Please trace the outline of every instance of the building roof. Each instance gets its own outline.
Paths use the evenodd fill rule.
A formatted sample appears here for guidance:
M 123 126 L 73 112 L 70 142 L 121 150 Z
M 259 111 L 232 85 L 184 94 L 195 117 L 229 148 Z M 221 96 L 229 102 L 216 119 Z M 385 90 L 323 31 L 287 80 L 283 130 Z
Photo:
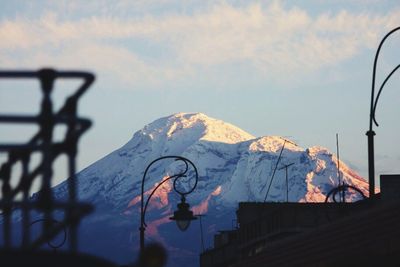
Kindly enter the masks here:
M 354 266 L 374 266 L 378 264 L 384 266 L 395 261 L 400 265 L 400 201 L 393 201 L 388 203 L 375 202 L 369 208 L 331 223 L 323 225 L 314 230 L 302 233 L 280 240 L 269 243 L 265 250 L 259 254 L 245 259 L 232 266 L 237 267 L 245 266 L 250 267 L 266 266 L 270 267 L 277 266 Z

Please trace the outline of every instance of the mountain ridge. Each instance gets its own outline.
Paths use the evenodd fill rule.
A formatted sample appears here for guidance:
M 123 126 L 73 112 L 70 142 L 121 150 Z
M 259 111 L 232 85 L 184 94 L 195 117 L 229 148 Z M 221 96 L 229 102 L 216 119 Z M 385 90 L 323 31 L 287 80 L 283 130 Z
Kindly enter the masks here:
M 96 208 L 96 212 L 83 221 L 81 235 L 83 251 L 103 256 L 120 263 L 133 261 L 132 253 L 138 249 L 138 230 L 141 180 L 144 170 L 151 161 L 162 156 L 175 155 L 188 158 L 196 165 L 199 172 L 199 179 L 197 187 L 187 198 L 196 214 L 207 214 L 205 225 L 205 233 L 210 244 L 212 235 L 217 230 L 229 227 L 239 201 L 263 201 L 267 190 L 265 186 L 270 180 L 281 150 L 284 143 L 280 165 L 294 163 L 289 170 L 289 202 L 324 202 L 327 193 L 338 184 L 336 156 L 324 147 L 316 146 L 305 149 L 292 142 L 287 142 L 279 136 L 270 136 L 256 137 L 231 124 L 207 116 L 201 113 L 177 113 L 154 121 L 135 133 L 126 144 L 78 173 L 77 178 L 79 185 L 78 193 L 81 200 L 92 203 Z M 174 234 L 176 228 L 168 219 L 175 208 L 179 198 L 169 181 L 157 190 L 150 203 L 147 215 L 148 227 L 146 233 L 147 240 L 157 240 L 172 250 L 170 266 L 196 266 L 199 249 L 195 244 L 196 231 L 189 237 L 185 234 Z M 145 195 L 148 195 L 155 186 L 168 176 L 178 172 L 183 165 L 173 161 L 165 161 L 153 166 L 146 178 Z M 286 185 L 283 171 L 277 171 L 268 196 L 267 201 L 278 202 L 286 201 Z M 357 186 L 364 194 L 368 196 L 368 183 L 340 160 L 340 170 L 343 181 L 350 185 Z M 54 194 L 58 199 L 66 196 L 66 182 L 54 187 Z M 108 238 L 104 244 L 100 242 L 94 247 L 89 246 L 95 235 L 100 233 Z M 346 201 L 356 201 L 361 197 L 356 194 L 347 194 Z M 110 241 L 118 252 L 109 249 Z M 188 255 L 186 259 L 180 255 Z M 193 171 L 188 174 L 192 177 Z

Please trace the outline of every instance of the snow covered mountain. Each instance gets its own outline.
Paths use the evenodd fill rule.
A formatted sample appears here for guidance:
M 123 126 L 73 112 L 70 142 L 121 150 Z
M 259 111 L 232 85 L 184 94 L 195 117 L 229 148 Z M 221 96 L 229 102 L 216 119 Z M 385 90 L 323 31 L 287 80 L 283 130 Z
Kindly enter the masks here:
M 282 137 L 274 136 L 256 137 L 228 123 L 214 119 L 200 113 L 179 113 L 154 121 L 136 133 L 127 144 L 88 167 L 77 175 L 80 199 L 95 205 L 96 211 L 85 219 L 81 225 L 80 246 L 83 251 L 105 257 L 119 263 L 132 262 L 136 257 L 139 244 L 139 221 L 140 191 L 143 172 L 149 163 L 159 157 L 169 155 L 183 156 L 191 160 L 197 167 L 199 174 L 199 181 L 197 187 L 187 198 L 195 214 L 205 214 L 203 225 L 207 244 L 211 244 L 213 234 L 218 230 L 231 229 L 238 201 L 263 201 L 276 163 L 281 149 L 285 141 Z M 302 148 L 291 142 L 286 142 L 279 165 L 294 163 L 289 169 L 289 202 L 323 202 L 327 193 L 334 187 L 338 185 L 336 156 L 323 147 Z M 173 189 L 172 182 L 169 181 L 159 188 L 153 197 L 146 215 L 148 226 L 146 230 L 146 242 L 157 240 L 167 246 L 170 255 L 169 266 L 198 266 L 200 248 L 199 223 L 194 221 L 188 231 L 181 233 L 169 219 L 179 201 L 179 196 Z M 148 195 L 155 186 L 169 175 L 173 174 L 183 165 L 171 160 L 165 160 L 155 165 L 149 172 L 144 189 Z M 266 201 L 286 201 L 285 170 L 277 170 Z M 340 169 L 343 180 L 348 184 L 356 186 L 368 196 L 368 185 L 366 181 L 340 161 Z M 65 198 L 68 185 L 64 182 L 53 189 L 56 198 Z M 347 196 L 347 201 L 354 201 L 360 196 L 351 194 Z

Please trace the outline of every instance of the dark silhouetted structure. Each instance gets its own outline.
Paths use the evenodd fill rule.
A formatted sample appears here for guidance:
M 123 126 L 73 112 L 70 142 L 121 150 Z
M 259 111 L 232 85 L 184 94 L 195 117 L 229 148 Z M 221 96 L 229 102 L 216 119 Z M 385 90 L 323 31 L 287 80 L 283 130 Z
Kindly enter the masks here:
M 42 98 L 40 112 L 36 115 L 0 115 L 0 124 L 29 124 L 38 126 L 38 131 L 30 139 L 22 143 L 0 143 L 0 153 L 5 154 L 7 158 L 0 168 L 1 197 L 0 201 L 1 219 L 0 261 L 2 265 L 13 266 L 70 266 L 78 263 L 90 266 L 111 266 L 111 264 L 99 259 L 85 255 L 77 254 L 78 244 L 77 228 L 82 217 L 88 214 L 92 209 L 91 205 L 78 202 L 76 196 L 77 188 L 75 176 L 76 167 L 77 144 L 81 136 L 91 125 L 91 120 L 78 117 L 77 110 L 79 99 L 94 81 L 94 75 L 88 72 L 66 71 L 58 71 L 51 69 L 44 69 L 37 71 L 0 71 L 0 79 L 36 79 L 40 82 Z M 64 200 L 55 200 L 52 195 L 51 182 L 53 175 L 53 164 L 60 155 L 66 155 L 68 164 L 68 198 Z M 52 98 L 55 82 L 59 79 L 80 79 L 82 83 L 77 90 L 71 93 L 59 110 L 55 110 Z M 62 252 L 42 251 L 38 250 L 47 242 L 50 247 L 57 248 L 66 240 L 68 244 L 68 249 Z M 61 141 L 57 141 L 53 133 L 57 126 L 62 126 L 66 128 L 65 134 Z M 12 186 L 13 171 L 18 164 L 22 167 L 16 186 Z M 35 197 L 30 197 L 30 191 L 34 181 L 40 181 L 41 187 Z M 36 223 L 41 223 L 41 233 L 33 239 L 31 231 L 31 226 Z M 58 245 L 50 242 L 54 237 L 64 232 L 64 240 Z M 32 168 L 31 163 L 35 153 L 40 155 L 40 163 Z M 15 237 L 15 225 L 21 225 L 20 234 L 21 238 Z M 21 223 L 16 223 L 15 216 L 20 216 Z M 56 219 L 54 212 L 59 213 Z
M 289 266 L 400 266 L 400 245 L 398 241 L 400 237 L 400 175 L 381 176 L 382 192 L 372 200 L 368 199 L 352 203 L 240 203 L 237 213 L 239 226 L 237 230 L 227 231 L 222 231 L 214 237 L 214 248 L 202 253 L 200 257 L 201 267 L 217 267 Z M 393 263 L 398 265 L 389 265 Z
M 375 55 L 373 68 L 372 79 L 372 84 L 370 106 L 369 125 L 369 129 L 366 133 L 368 140 L 368 163 L 369 185 L 369 194 L 370 198 L 373 198 L 375 194 L 375 168 L 374 145 L 374 139 L 375 133 L 373 129 L 373 124 L 379 126 L 376 120 L 376 110 L 378 101 L 382 91 L 387 82 L 396 71 L 400 68 L 400 64 L 395 67 L 385 79 L 381 85 L 378 92 L 376 96 L 375 95 L 376 75 L 376 71 L 379 54 L 382 47 L 387 38 L 396 32 L 400 30 L 400 27 L 396 27 L 386 34 L 380 43 L 377 50 Z

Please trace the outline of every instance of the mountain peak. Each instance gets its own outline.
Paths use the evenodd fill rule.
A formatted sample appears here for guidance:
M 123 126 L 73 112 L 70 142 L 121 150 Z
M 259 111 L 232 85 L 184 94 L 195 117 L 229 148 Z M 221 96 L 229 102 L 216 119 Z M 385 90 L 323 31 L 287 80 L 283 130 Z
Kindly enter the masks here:
M 202 113 L 185 113 L 181 112 L 165 117 L 159 119 L 149 124 L 142 129 L 142 133 L 148 135 L 153 139 L 157 139 L 161 136 L 165 136 L 168 140 L 185 137 L 190 137 L 199 140 L 203 140 L 217 142 L 228 143 L 233 144 L 253 139 L 256 138 L 252 135 L 229 123 L 212 118 Z

